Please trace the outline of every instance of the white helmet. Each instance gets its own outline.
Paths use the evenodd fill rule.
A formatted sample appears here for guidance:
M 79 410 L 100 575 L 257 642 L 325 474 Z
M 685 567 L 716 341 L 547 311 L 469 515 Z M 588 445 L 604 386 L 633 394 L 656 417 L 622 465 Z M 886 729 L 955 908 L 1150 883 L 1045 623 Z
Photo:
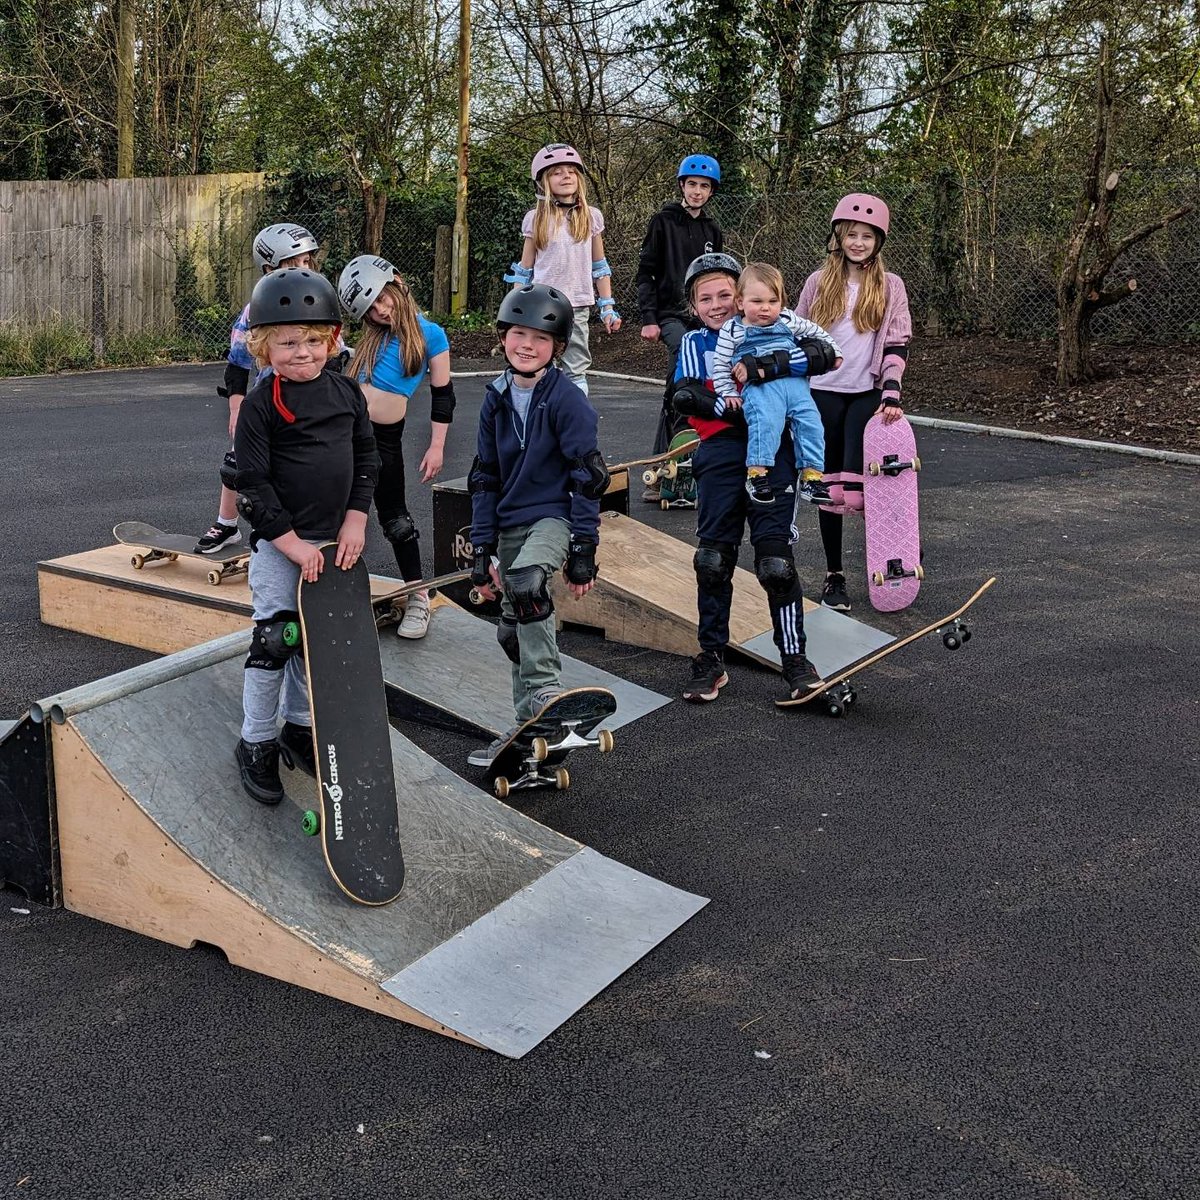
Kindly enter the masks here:
M 338 284 L 338 292 L 341 303 L 353 319 L 362 320 L 377 298 L 385 285 L 394 281 L 397 271 L 389 261 L 375 255 L 360 255 L 349 261 L 341 273 Z
M 278 269 L 284 260 L 304 254 L 316 252 L 320 247 L 318 240 L 306 228 L 293 224 L 281 223 L 266 227 L 256 235 L 253 245 L 253 256 L 260 271 L 265 268 Z

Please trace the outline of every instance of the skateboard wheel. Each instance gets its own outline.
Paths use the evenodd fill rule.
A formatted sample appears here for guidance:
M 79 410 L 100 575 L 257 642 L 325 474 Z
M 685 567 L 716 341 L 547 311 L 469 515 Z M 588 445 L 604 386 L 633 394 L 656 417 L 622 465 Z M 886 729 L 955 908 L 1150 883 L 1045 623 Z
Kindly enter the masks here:
M 660 502 L 660 506 L 663 511 L 669 510 L 671 506 L 669 501 L 663 498 Z
M 657 479 L 657 472 L 653 469 L 648 469 L 643 472 L 642 478 L 645 485 L 653 485 Z
M 290 648 L 294 648 L 300 644 L 302 639 L 301 627 L 297 621 L 289 621 L 284 624 L 282 634 L 282 638 L 284 645 Z
M 130 560 L 134 569 L 140 570 L 144 567 L 146 559 L 142 554 L 135 553 Z
M 171 562 L 177 561 L 178 557 L 178 553 L 171 552 L 166 555 L 166 558 Z
M 921 460 L 919 456 L 914 456 L 912 463 L 912 468 L 915 472 L 919 472 L 921 469 Z
M 964 644 L 971 639 L 971 632 L 970 628 L 964 627 L 961 632 L 961 640 Z
M 564 766 L 556 769 L 554 777 L 556 790 L 566 790 L 570 785 L 570 776 L 568 771 Z
M 304 833 L 309 836 L 315 836 L 320 830 L 321 825 L 319 813 L 313 810 L 306 810 L 302 816 L 301 826 Z
M 601 753 L 611 752 L 614 747 L 615 743 L 614 737 L 611 730 L 605 729 L 599 731 L 598 738 L 598 748 Z
M 214 569 L 208 572 L 207 577 L 209 584 L 213 586 L 219 586 L 222 579 L 222 575 L 220 571 Z
M 495 794 L 499 799 L 503 799 L 507 798 L 510 792 L 510 787 L 508 779 L 503 776 L 497 776 L 494 781 L 493 788 Z
M 530 746 L 531 756 L 535 762 L 542 762 L 549 756 L 549 747 L 546 738 L 539 736 L 533 738 Z
M 881 472 L 881 468 L 879 462 L 870 462 L 867 467 L 867 473 L 873 477 L 879 476 Z
M 961 646 L 961 641 L 958 635 L 952 631 L 948 631 L 943 636 L 943 643 L 945 648 L 949 650 L 956 650 Z
M 677 478 L 679 469 L 679 464 L 675 461 L 669 461 L 663 469 L 663 474 L 666 479 L 673 480 Z
M 826 710 L 828 715 L 833 718 L 840 718 L 844 713 L 844 708 L 841 702 L 837 701 L 829 701 L 826 706 Z
M 919 563 L 914 570 L 914 576 L 919 581 L 923 580 L 925 576 L 923 567 Z
M 883 586 L 885 579 L 883 573 L 879 571 L 873 572 L 871 577 L 872 581 L 875 586 Z

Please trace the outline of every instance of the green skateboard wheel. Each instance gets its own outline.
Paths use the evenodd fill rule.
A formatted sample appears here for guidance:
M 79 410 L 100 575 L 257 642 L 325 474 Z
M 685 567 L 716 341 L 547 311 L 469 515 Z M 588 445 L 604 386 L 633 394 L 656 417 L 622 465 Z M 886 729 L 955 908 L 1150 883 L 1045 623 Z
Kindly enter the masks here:
M 302 634 L 300 624 L 295 621 L 289 621 L 284 624 L 282 634 L 282 638 L 285 646 L 293 648 L 301 644 Z
M 307 810 L 303 813 L 302 820 L 302 828 L 304 833 L 309 836 L 315 836 L 320 830 L 321 825 L 320 814 L 313 810 Z

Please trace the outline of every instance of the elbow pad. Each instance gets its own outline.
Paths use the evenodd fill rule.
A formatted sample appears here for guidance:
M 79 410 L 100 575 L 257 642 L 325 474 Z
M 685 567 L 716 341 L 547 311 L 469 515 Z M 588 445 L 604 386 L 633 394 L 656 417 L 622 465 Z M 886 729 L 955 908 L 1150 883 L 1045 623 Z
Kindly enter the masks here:
M 701 379 L 684 377 L 674 384 L 671 395 L 672 403 L 676 411 L 682 416 L 689 417 L 693 416 L 710 419 L 716 415 L 714 406 L 716 399 L 715 394 L 707 388 Z
M 836 352 L 832 344 L 826 340 L 812 337 L 802 337 L 797 340 L 797 345 L 804 353 L 808 361 L 808 370 L 807 374 L 809 378 L 826 373 L 832 369 L 837 356 Z
M 595 449 L 590 452 L 573 460 L 571 466 L 573 471 L 570 490 L 580 492 L 587 500 L 597 500 L 607 492 L 611 477 L 600 451 Z M 580 478 L 575 472 L 584 477 Z
M 430 385 L 431 397 L 431 418 L 434 422 L 448 424 L 452 422 L 456 403 L 456 399 L 453 382 L 443 385 Z
M 249 371 L 245 368 L 232 363 L 226 363 L 224 375 L 224 391 L 218 388 L 218 393 L 223 395 L 227 398 L 231 395 L 245 395 L 248 390 L 249 380 Z
M 592 262 L 591 267 L 591 272 L 593 280 L 598 280 L 612 275 L 612 271 L 606 257 Z
M 472 495 L 500 491 L 499 462 L 484 463 L 477 454 L 468 475 L 468 492 Z

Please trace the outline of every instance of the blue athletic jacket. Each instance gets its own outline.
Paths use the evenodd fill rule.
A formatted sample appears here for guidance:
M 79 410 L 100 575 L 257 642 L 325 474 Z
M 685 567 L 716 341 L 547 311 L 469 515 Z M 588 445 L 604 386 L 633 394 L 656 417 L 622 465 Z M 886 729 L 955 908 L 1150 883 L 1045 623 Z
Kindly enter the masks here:
M 598 539 L 599 501 L 586 499 L 578 487 L 590 478 L 578 461 L 598 447 L 598 415 L 585 394 L 556 367 L 551 365 L 535 387 L 524 427 L 512 406 L 509 395 L 512 375 L 507 371 L 488 385 L 480 415 L 477 455 L 469 476 L 473 514 L 471 540 L 474 546 L 495 544 L 500 529 L 526 525 L 550 516 L 568 521 L 573 536 Z

